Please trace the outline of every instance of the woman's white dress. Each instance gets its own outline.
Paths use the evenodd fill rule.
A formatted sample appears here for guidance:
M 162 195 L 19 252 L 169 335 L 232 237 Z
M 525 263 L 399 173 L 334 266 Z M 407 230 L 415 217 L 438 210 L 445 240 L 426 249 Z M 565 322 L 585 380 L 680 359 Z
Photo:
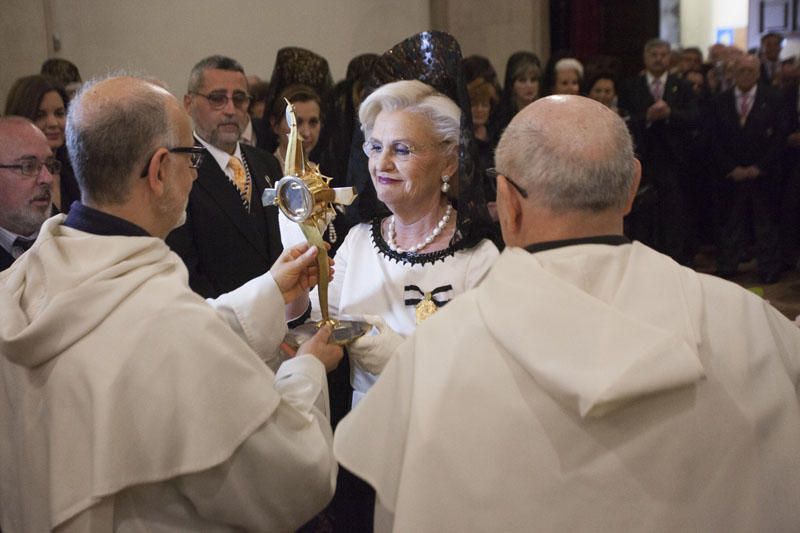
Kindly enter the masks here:
M 476 286 L 500 254 L 491 240 L 483 239 L 474 247 L 455 251 L 447 250 L 404 258 L 390 250 L 381 235 L 379 223 L 363 223 L 351 228 L 335 257 L 335 275 L 329 286 L 329 309 L 332 317 L 343 319 L 358 319 L 365 315 L 379 315 L 395 331 L 404 337 L 410 335 L 416 327 L 416 305 L 429 291 L 437 308 L 456 296 Z M 354 389 L 353 407 L 376 381 L 377 376 L 368 372 L 351 360 L 351 383 Z M 315 289 L 311 296 L 314 318 L 319 319 L 318 298 Z

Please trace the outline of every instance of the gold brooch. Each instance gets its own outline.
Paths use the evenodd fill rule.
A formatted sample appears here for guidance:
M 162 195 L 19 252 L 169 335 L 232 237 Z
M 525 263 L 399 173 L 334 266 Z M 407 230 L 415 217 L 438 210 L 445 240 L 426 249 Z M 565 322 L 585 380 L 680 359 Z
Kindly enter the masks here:
M 426 292 L 423 299 L 415 306 L 416 325 L 418 325 L 437 311 L 437 307 L 433 301 L 431 292 Z

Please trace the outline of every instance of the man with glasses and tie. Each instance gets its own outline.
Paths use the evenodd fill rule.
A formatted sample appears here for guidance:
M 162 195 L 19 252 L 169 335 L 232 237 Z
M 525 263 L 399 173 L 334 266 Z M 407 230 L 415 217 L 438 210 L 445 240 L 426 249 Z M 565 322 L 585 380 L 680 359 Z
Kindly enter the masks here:
M 316 279 L 316 248 L 304 244 L 286 250 L 267 273 L 216 299 L 204 300 L 188 287 L 186 267 L 163 241 L 170 231 L 184 222 L 187 200 L 205 151 L 193 145 L 191 121 L 176 99 L 164 89 L 140 78 L 117 77 L 87 84 L 71 103 L 65 134 L 82 197 L 67 214 L 46 219 L 32 248 L 0 275 L 0 527 L 4 531 L 292 531 L 320 511 L 332 497 L 337 467 L 332 455 L 325 374 L 343 357 L 341 348 L 326 343 L 330 330 L 325 327 L 273 373 L 263 362 L 273 358 L 286 332 L 286 316 L 295 300 L 307 301 L 307 292 Z M 42 147 L 7 154 L 14 141 L 3 139 L 2 178 L 51 181 L 47 144 L 42 135 Z M 38 193 L 18 195 L 36 199 Z
M 619 108 L 627 111 L 630 115 L 630 126 L 643 167 L 643 184 L 650 184 L 657 192 L 654 219 L 654 235 L 632 235 L 636 240 L 641 240 L 683 264 L 691 264 L 693 251 L 688 239 L 693 221 L 687 220 L 685 176 L 693 175 L 686 172 L 686 160 L 689 153 L 687 145 L 691 128 L 695 127 L 699 118 L 698 106 L 691 84 L 669 73 L 670 43 L 660 39 L 652 39 L 645 43 L 643 57 L 645 69 L 643 73 L 622 85 L 619 95 Z
M 204 297 L 216 297 L 266 272 L 282 251 L 277 207 L 262 207 L 260 200 L 263 190 L 282 177 L 281 164 L 270 154 L 239 141 L 247 123 L 250 97 L 243 67 L 233 59 L 221 56 L 211 56 L 200 61 L 192 69 L 183 103 L 193 120 L 195 144 L 203 149 L 204 160 L 198 169 L 198 177 L 189 196 L 186 224 L 169 236 L 167 242 L 184 261 L 189 271 L 190 287 Z
M 60 162 L 55 159 L 44 135 L 35 125 L 26 118 L 9 116 L 0 119 L 0 271 L 7 269 L 15 260 L 31 246 L 37 235 L 40 227 L 52 212 L 51 192 L 54 175 L 60 171 Z

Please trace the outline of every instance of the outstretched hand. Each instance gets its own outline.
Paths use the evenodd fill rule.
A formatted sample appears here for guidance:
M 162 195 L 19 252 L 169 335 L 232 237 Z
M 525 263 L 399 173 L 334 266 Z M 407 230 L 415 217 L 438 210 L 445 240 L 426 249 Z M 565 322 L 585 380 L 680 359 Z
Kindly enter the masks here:
M 327 326 L 322 326 L 312 338 L 301 344 L 297 351 L 296 355 L 311 354 L 321 361 L 325 367 L 327 372 L 330 372 L 337 367 L 343 356 L 343 350 L 341 346 L 327 343 L 331 334 L 331 329 Z
M 317 248 L 306 243 L 302 243 L 284 250 L 270 269 L 270 273 L 281 291 L 285 303 L 292 302 L 309 291 L 318 282 L 318 275 L 317 258 L 318 252 Z

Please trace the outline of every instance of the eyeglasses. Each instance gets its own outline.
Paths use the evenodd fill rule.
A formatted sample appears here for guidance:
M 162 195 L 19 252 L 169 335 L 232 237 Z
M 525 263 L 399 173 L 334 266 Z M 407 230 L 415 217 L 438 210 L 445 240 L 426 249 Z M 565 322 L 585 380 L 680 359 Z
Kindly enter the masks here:
M 420 146 L 413 146 L 403 142 L 394 142 L 388 146 L 389 155 L 398 161 L 407 161 L 416 153 L 426 148 L 437 145 L 436 144 Z M 366 141 L 362 146 L 364 153 L 369 157 L 377 156 L 383 153 L 384 147 L 381 143 L 374 141 Z
M 54 158 L 49 158 L 44 161 L 41 161 L 34 157 L 22 158 L 18 164 L 4 165 L 0 165 L 0 168 L 16 169 L 23 175 L 27 177 L 35 177 L 39 176 L 43 166 L 46 167 L 50 174 L 58 174 L 62 167 L 61 162 Z
M 167 149 L 171 153 L 190 154 L 190 167 L 194 169 L 198 169 L 202 163 L 204 158 L 204 148 L 197 146 L 193 146 L 189 147 L 177 147 Z
M 498 175 L 502 175 L 517 191 L 523 198 L 528 198 L 528 192 L 507 175 L 504 173 L 500 172 L 495 168 L 486 168 L 486 174 L 495 181 L 495 189 L 496 187 L 496 180 Z
M 214 92 L 206 94 L 191 91 L 191 93 L 204 98 L 207 99 L 212 109 L 217 110 L 224 108 L 227 104 L 229 100 L 233 102 L 234 107 L 241 109 L 246 109 L 249 105 L 253 97 L 243 92 L 234 92 L 232 96 L 229 96 L 223 92 Z
M 190 155 L 189 167 L 194 169 L 198 169 L 202 163 L 205 155 L 204 148 L 197 146 L 192 146 L 190 147 L 176 147 L 167 149 L 169 153 L 188 154 Z M 144 168 L 140 174 L 140 179 L 148 176 L 150 162 L 155 152 L 151 156 L 147 158 L 147 162 L 144 167 Z

